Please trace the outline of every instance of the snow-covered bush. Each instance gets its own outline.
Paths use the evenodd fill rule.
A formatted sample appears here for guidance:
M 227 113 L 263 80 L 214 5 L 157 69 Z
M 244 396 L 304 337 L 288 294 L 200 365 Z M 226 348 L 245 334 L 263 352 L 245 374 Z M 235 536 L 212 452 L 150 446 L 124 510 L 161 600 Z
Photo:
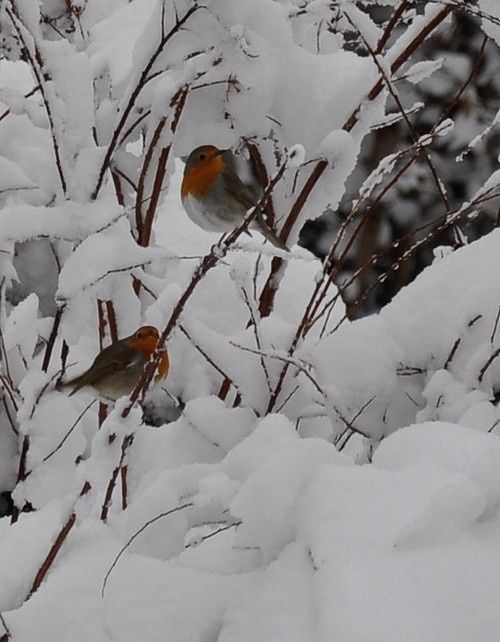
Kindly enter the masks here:
M 424 2 L 417 12 L 403 1 L 385 22 L 377 23 L 361 2 L 89 0 L 2 0 L 0 7 L 0 429 L 0 491 L 12 491 L 13 506 L 0 525 L 0 640 L 170 640 L 174 642 L 276 640 L 475 640 L 495 637 L 499 622 L 494 595 L 498 588 L 497 508 L 500 497 L 498 425 L 500 386 L 500 231 L 458 249 L 439 247 L 432 264 L 377 315 L 351 322 L 341 296 L 363 267 L 339 288 L 348 251 L 403 165 L 424 154 L 432 174 L 431 143 L 453 131 L 453 121 L 444 117 L 409 147 L 384 158 L 360 186 L 357 198 L 323 263 L 295 243 L 305 222 L 337 207 L 357 166 L 362 142 L 396 117 L 412 123 L 394 81 L 430 33 L 446 26 L 454 6 Z M 195 227 L 183 212 L 179 195 L 184 157 L 199 143 L 237 149 L 239 170 L 260 197 L 269 222 L 292 250 L 281 252 L 239 230 L 223 239 Z M 55 384 L 84 370 L 102 347 L 146 324 L 158 326 L 172 359 L 168 380 L 154 385 L 152 363 L 131 395 L 108 407 L 89 389 L 70 397 Z M 393 270 L 442 230 L 460 226 L 500 194 L 498 169 L 458 208 L 407 235 Z M 478 14 L 490 39 L 500 41 L 500 10 L 484 0 Z M 407 82 L 419 82 L 438 67 L 435 63 L 409 69 Z M 477 605 L 489 609 L 487 626 L 478 616 Z M 397 105 L 396 113 L 388 113 L 389 98 Z M 460 581 L 469 592 L 458 596 Z

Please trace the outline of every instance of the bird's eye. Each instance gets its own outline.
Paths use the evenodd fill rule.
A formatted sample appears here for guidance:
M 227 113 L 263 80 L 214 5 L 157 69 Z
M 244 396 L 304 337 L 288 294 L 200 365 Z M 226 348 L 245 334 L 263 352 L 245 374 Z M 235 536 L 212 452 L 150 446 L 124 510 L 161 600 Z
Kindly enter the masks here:
M 200 160 L 204 160 L 206 159 L 206 155 L 205 153 L 201 153 L 198 155 L 198 159 Z

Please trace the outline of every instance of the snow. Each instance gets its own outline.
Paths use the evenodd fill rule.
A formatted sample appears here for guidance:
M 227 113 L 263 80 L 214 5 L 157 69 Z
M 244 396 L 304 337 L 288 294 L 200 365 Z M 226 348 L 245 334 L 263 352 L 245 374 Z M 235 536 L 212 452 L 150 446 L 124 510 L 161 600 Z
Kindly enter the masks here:
M 26 176 L 19 166 L 5 158 L 0 157 L 0 192 L 4 192 L 34 188 L 36 187 Z
M 500 16 L 499 7 L 495 0 L 479 0 L 478 6 L 480 11 L 483 13 L 482 20 L 482 27 L 486 34 L 492 38 L 498 44 L 500 44 L 500 26 L 498 23 Z
M 17 0 L 31 52 L 35 46 L 43 60 L 44 94 L 23 98 L 35 83 L 27 62 L 0 61 L 0 490 L 11 490 L 20 515 L 0 517 L 0 612 L 13 640 L 225 642 L 472 642 L 498 639 L 500 575 L 500 326 L 500 229 L 495 229 L 460 249 L 437 248 L 432 262 L 378 313 L 351 322 L 334 283 L 321 301 L 336 300 L 310 327 L 304 321 L 324 280 L 324 265 L 296 242 L 304 223 L 339 205 L 370 130 L 388 122 L 387 92 L 366 100 L 379 75 L 371 58 L 346 47 L 347 13 L 374 49 L 383 33 L 361 4 L 342 3 L 333 27 L 331 2 L 214 1 L 194 13 L 177 32 L 174 25 L 193 5 L 186 0 L 173 5 L 152 0 L 91 0 L 72 4 L 83 12 L 67 17 L 62 35 L 39 21 L 39 10 L 55 16 L 59 3 Z M 286 253 L 271 248 L 258 236 L 242 236 L 228 253 L 211 249 L 221 236 L 198 227 L 186 216 L 179 195 L 184 165 L 180 158 L 201 142 L 234 147 L 241 159 L 254 144 L 270 177 L 285 163 L 286 171 L 271 193 L 278 232 L 318 161 L 328 163 L 294 225 Z M 101 348 L 149 323 L 162 331 L 211 250 L 217 260 L 186 301 L 166 341 L 172 365 L 168 378 L 153 385 L 141 406 L 123 397 L 102 416 L 91 388 L 70 397 L 54 383 L 85 371 Z M 380 61 L 385 70 L 443 6 L 427 2 L 421 15 L 411 13 Z M 397 154 L 386 155 L 360 184 L 359 199 L 367 199 L 396 166 Z M 420 61 L 400 73 L 418 84 L 438 68 L 442 61 Z M 139 244 L 137 229 L 157 195 L 149 244 Z M 276 289 L 268 315 L 259 299 L 278 256 L 283 265 L 269 280 Z M 477 188 L 474 200 L 490 196 L 499 187 L 499 169 Z M 443 137 L 454 129 L 448 118 L 432 134 Z M 185 104 L 170 105 L 180 88 L 188 89 Z M 460 77 L 467 71 L 460 56 L 450 61 Z M 478 146 L 499 118 L 487 130 L 463 145 Z M 33 596 L 30 590 L 41 568 L 47 572 Z M 102 166 L 110 141 L 117 142 L 108 166 Z M 15 59 L 17 45 L 7 29 L 5 37 Z M 480 0 L 481 10 L 499 13 L 489 0 Z M 175 34 L 158 50 L 159 39 L 173 29 Z M 130 112 L 119 133 L 116 128 L 129 104 Z M 152 62 L 144 85 L 139 85 L 147 61 Z M 348 132 L 345 124 L 355 111 L 357 122 Z M 432 143 L 428 132 L 419 138 L 420 146 Z M 450 219 L 474 206 L 467 202 Z
M 405 79 L 413 84 L 417 84 L 422 80 L 429 77 L 443 65 L 444 59 L 441 59 L 436 60 L 420 61 L 410 66 L 403 74 Z

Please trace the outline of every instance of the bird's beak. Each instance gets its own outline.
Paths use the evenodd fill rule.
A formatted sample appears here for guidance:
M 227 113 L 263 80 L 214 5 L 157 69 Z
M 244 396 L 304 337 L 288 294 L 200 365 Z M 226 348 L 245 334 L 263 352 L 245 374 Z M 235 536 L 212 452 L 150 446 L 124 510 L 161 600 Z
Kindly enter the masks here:
M 182 162 L 186 163 L 188 157 L 189 156 L 185 155 L 180 157 L 182 161 Z
M 217 156 L 221 156 L 227 153 L 231 153 L 231 149 L 230 148 L 226 149 L 218 150 L 217 155 Z

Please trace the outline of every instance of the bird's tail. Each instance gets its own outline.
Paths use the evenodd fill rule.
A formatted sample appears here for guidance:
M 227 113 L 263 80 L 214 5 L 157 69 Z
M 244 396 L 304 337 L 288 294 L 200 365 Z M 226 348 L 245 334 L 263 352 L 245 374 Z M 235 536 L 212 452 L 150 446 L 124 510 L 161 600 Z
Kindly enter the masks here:
M 85 385 L 83 381 L 83 375 L 79 375 L 79 376 L 63 382 L 60 381 L 56 383 L 55 388 L 56 390 L 60 391 L 64 389 L 69 387 L 73 387 L 73 389 L 68 396 L 71 396 L 76 393 L 79 389 Z
M 281 250 L 289 252 L 289 249 L 286 245 L 275 233 L 266 223 L 261 213 L 259 213 L 256 218 L 256 223 L 259 230 L 264 236 L 267 240 L 271 242 L 275 247 Z

